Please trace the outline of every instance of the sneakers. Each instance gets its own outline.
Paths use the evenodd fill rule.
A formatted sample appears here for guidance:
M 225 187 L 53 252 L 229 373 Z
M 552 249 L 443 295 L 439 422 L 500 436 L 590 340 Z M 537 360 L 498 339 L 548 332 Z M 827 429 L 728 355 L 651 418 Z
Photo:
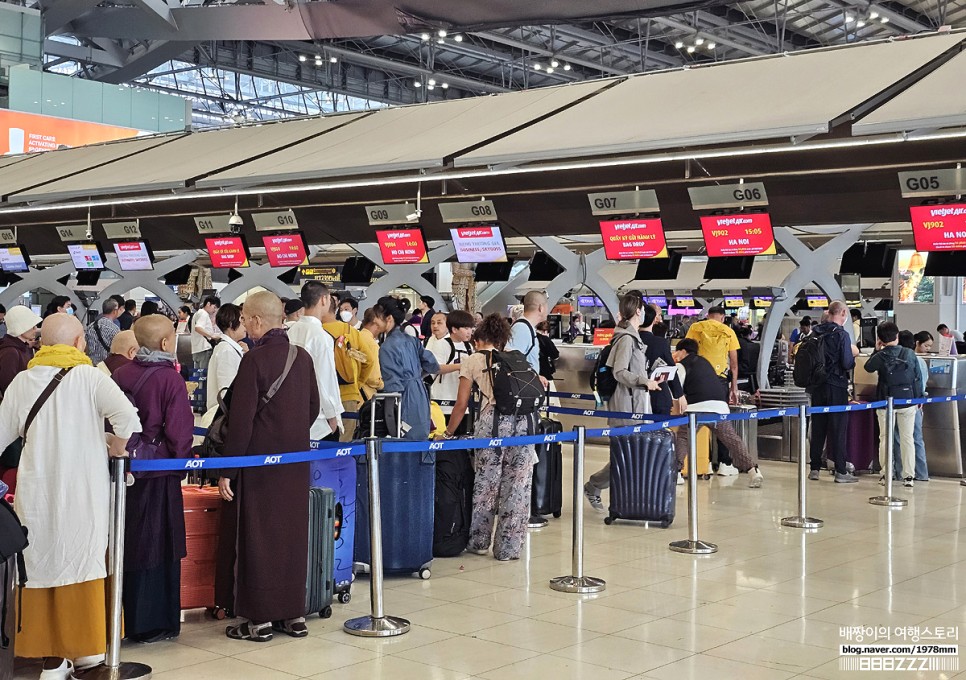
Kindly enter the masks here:
M 749 488 L 761 488 L 763 479 L 763 476 L 759 470 L 757 466 L 749 471 L 750 480 L 749 483 Z
M 820 470 L 811 470 L 808 476 L 808 479 L 814 481 L 818 481 L 820 478 Z
M 911 477 L 906 477 L 904 480 L 904 487 L 910 488 L 914 487 L 914 479 Z
M 834 478 L 835 483 L 857 483 L 858 481 L 857 477 L 850 473 L 841 474 L 836 472 Z
M 677 478 L 677 485 L 679 486 L 683 485 L 687 482 L 686 481 L 682 474 L 679 471 Z
M 596 511 L 603 511 L 604 507 L 601 499 L 599 490 L 592 486 L 587 482 L 584 486 L 584 494 L 591 507 Z
M 47 670 L 48 669 L 43 670 L 40 676 L 40 680 L 70 680 L 73 676 L 73 672 L 74 668 L 72 663 L 68 660 L 64 659 L 57 669 Z
M 528 521 L 528 528 L 535 529 L 543 528 L 547 526 L 549 522 L 543 517 L 539 515 L 532 515 Z
M 467 547 L 466 552 L 477 555 L 481 555 L 484 556 L 489 554 L 489 548 L 473 548 Z
M 878 484 L 881 486 L 885 486 L 885 479 L 884 475 L 879 477 Z
M 718 476 L 735 476 L 739 474 L 738 469 L 732 465 L 721 463 L 718 468 L 717 473 Z

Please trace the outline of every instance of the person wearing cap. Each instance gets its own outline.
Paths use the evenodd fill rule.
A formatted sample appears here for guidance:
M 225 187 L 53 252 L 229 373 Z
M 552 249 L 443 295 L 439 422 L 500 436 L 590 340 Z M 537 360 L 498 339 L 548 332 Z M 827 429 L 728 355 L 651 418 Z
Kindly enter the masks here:
M 42 321 L 41 317 L 25 306 L 18 305 L 11 308 L 6 314 L 7 334 L 0 341 L 0 395 L 4 394 L 15 376 L 26 369 L 28 364 L 34 353 L 32 345 L 36 339 L 39 331 L 38 326 Z
M 293 299 L 289 299 L 284 301 L 285 320 L 284 324 L 286 328 L 299 321 L 305 314 L 305 305 L 300 299 L 297 298 Z

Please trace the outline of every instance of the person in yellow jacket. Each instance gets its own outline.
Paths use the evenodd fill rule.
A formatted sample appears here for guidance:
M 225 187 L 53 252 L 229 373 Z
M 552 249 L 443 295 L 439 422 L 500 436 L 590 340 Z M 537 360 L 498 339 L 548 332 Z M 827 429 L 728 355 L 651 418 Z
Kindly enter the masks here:
M 687 333 L 686 338 L 696 340 L 698 347 L 698 355 L 706 359 L 712 366 L 721 383 L 721 398 L 728 403 L 736 404 L 738 400 L 738 362 L 737 353 L 740 347 L 735 331 L 723 323 L 725 311 L 721 306 L 713 306 L 708 311 L 706 319 L 692 324 Z M 728 449 L 719 443 L 718 452 L 719 467 L 718 474 L 724 476 L 738 475 L 738 470 L 733 465 Z
M 324 330 L 334 338 L 334 353 L 341 400 L 343 407 L 343 413 L 358 413 L 363 400 L 362 386 L 366 384 L 377 361 L 372 355 L 373 349 L 371 343 L 364 342 L 359 331 L 350 324 L 338 318 L 338 299 L 331 297 L 329 307 L 323 311 L 322 325 Z M 345 428 L 340 437 L 341 442 L 351 441 L 354 434 L 349 428 Z

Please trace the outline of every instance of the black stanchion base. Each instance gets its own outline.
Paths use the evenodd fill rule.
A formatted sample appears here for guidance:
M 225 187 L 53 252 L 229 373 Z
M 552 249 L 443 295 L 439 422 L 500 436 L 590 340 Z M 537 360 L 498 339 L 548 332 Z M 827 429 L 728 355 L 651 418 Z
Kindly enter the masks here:
M 144 664 L 129 662 L 122 662 L 116 667 L 101 665 L 80 671 L 75 671 L 72 677 L 76 680 L 149 680 L 152 676 L 152 668 Z

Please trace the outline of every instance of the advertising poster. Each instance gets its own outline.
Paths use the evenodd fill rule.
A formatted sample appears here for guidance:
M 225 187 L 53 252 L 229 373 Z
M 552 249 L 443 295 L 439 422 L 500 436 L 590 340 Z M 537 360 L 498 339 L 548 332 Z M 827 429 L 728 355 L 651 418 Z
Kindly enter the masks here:
M 933 303 L 935 299 L 935 277 L 923 275 L 928 254 L 910 250 L 899 250 L 896 259 L 897 273 L 898 303 Z
M 303 237 L 299 234 L 280 234 L 263 236 L 263 242 L 268 260 L 271 267 L 288 268 L 296 267 L 307 264 L 307 255 Z
M 246 243 L 241 236 L 225 236 L 219 237 L 205 238 L 206 245 L 213 268 L 245 268 L 249 266 Z
M 136 137 L 140 133 L 136 129 L 120 127 L 35 114 L 5 110 L 0 110 L 0 153 L 7 155 L 55 150 Z
M 749 256 L 773 254 L 777 252 L 770 218 L 767 213 L 750 213 L 744 214 L 709 216 L 701 216 L 702 231 L 709 257 Z
M 921 252 L 961 250 L 966 250 L 966 204 L 948 204 L 933 206 L 915 206 L 910 208 L 910 212 L 916 249 Z
M 600 221 L 600 227 L 606 258 L 610 260 L 636 260 L 668 256 L 665 236 L 661 220 L 657 218 L 643 219 L 608 221 Z
M 499 225 L 481 225 L 480 226 L 462 227 L 451 229 L 452 238 L 456 249 L 457 259 L 461 263 L 506 262 L 507 258 L 504 240 Z
M 428 255 L 424 237 L 421 228 L 397 228 L 396 229 L 376 231 L 377 241 L 379 245 L 384 264 L 389 265 L 415 264 L 428 262 Z

